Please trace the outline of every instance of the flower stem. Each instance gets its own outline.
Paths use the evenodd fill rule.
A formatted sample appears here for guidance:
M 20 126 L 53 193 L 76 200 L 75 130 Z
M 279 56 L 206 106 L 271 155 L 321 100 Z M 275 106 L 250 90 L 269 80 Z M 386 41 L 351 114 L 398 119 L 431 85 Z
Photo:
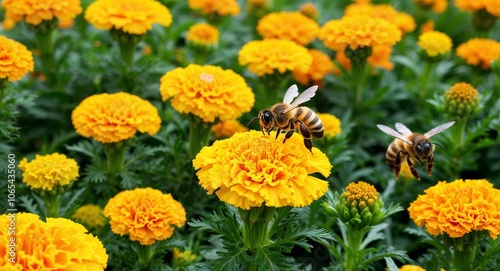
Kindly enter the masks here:
M 118 174 L 124 170 L 124 160 L 126 148 L 126 142 L 117 142 L 119 143 L 106 144 L 104 145 L 107 158 L 108 181 L 112 187 L 117 187 L 117 180 Z
M 138 242 L 136 242 L 136 251 L 139 261 L 142 265 L 146 265 L 153 257 L 155 253 L 154 249 L 153 249 L 152 245 L 142 245 Z
M 347 233 L 347 247 L 349 248 L 346 252 L 344 259 L 345 259 L 344 266 L 344 270 L 351 271 L 358 270 L 358 258 L 359 252 L 361 248 L 361 244 L 363 240 L 364 235 L 365 234 L 360 231 L 354 230 L 352 228 L 348 228 Z
M 135 43 L 119 42 L 118 41 L 120 52 L 121 58 L 126 65 L 127 69 L 127 71 L 130 71 L 132 67 L 134 59 L 134 56 L 136 45 Z
M 42 64 L 42 68 L 45 76 L 47 84 L 52 86 L 57 84 L 56 61 L 55 62 L 54 48 L 52 40 L 54 30 L 46 32 L 44 31 L 39 31 L 35 32 L 35 37 L 37 44 L 38 48 L 40 51 L 40 60 Z
M 7 86 L 8 80 L 7 78 L 3 78 L 1 79 L 0 80 L 0 112 L 2 111 L 3 107 L 3 100 L 5 96 L 5 91 Z
M 461 271 L 472 270 L 472 264 L 475 258 L 476 246 L 471 247 L 473 248 L 465 248 L 467 249 L 461 251 L 459 250 L 455 250 L 453 254 L 453 264 L 457 271 Z
M 59 210 L 62 199 L 62 195 L 53 195 L 49 194 L 48 196 L 44 198 L 44 201 L 47 209 L 47 213 L 46 217 L 51 217 L 55 218 L 59 217 Z
M 427 98 L 427 91 L 431 75 L 434 65 L 435 64 L 427 61 L 426 61 L 424 66 L 424 71 L 422 75 L 421 82 L 421 88 L 419 92 L 420 101 L 420 105 L 424 107 L 425 101 Z
M 210 137 L 212 127 L 214 123 L 208 123 L 193 115 L 189 115 L 189 120 L 190 124 L 188 144 L 188 153 L 190 158 L 194 159 L 199 152 L 203 147 L 208 145 Z

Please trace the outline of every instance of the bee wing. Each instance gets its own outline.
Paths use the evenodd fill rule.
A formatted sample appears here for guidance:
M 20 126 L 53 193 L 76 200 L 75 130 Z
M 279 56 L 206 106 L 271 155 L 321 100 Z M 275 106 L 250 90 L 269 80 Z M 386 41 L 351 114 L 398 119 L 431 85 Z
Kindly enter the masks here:
M 315 96 L 315 93 L 318 88 L 318 86 L 316 85 L 310 87 L 300 94 L 290 105 L 291 109 L 292 109 L 299 106 L 301 104 L 308 101 L 313 97 Z
M 442 132 L 452 126 L 455 122 L 453 121 L 451 122 L 449 122 L 436 127 L 432 129 L 423 135 L 426 137 L 429 138 L 437 134 Z
M 287 104 L 291 104 L 294 98 L 298 96 L 299 94 L 297 85 L 293 84 L 295 85 L 290 86 L 288 90 L 286 92 L 283 101 L 283 103 Z
M 401 123 L 396 123 L 395 126 L 396 130 L 402 134 L 403 135 L 413 134 L 412 133 L 412 131 L 403 124 Z
M 399 139 L 411 145 L 413 145 L 414 144 L 398 132 L 387 126 L 379 124 L 377 124 L 377 127 L 382 131 L 387 134 Z

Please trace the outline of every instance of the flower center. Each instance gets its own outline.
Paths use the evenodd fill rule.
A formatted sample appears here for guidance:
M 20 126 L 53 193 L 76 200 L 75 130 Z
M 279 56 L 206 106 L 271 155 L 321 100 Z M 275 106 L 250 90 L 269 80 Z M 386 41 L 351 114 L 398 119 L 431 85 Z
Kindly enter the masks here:
M 200 79 L 208 83 L 210 83 L 214 81 L 214 76 L 211 74 L 203 72 L 203 73 L 200 74 Z

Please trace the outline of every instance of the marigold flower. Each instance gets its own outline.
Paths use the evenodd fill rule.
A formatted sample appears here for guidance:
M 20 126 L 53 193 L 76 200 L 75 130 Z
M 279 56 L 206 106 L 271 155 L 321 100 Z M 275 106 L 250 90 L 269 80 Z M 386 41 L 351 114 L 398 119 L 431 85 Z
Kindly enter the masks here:
M 494 16 L 500 16 L 500 2 L 499 2 L 495 0 L 455 0 L 454 2 L 456 7 L 463 11 L 469 11 L 476 12 L 481 10 L 485 10 L 490 14 Z
M 33 71 L 34 67 L 34 63 L 32 53 L 22 44 L 14 40 L 8 38 L 4 36 L 0 36 L 0 79 L 4 79 L 6 78 L 10 81 L 15 81 L 19 80 L 30 71 Z
M 78 208 L 74 214 L 73 213 L 72 219 L 76 220 L 82 223 L 92 229 L 99 228 L 104 226 L 106 222 L 105 218 L 102 216 L 103 210 L 99 205 L 93 204 L 87 204 Z
M 246 83 L 243 77 L 231 70 L 225 70 L 220 67 L 207 65 L 203 66 L 192 64 L 184 68 L 177 68 L 166 73 L 161 79 L 160 90 L 163 102 L 171 98 L 171 104 L 175 110 L 181 113 L 190 113 L 200 118 L 205 122 L 213 122 L 217 119 L 222 120 L 236 119 L 244 113 L 250 111 L 255 101 L 255 98 L 253 93 Z
M 4 226 L 0 227 L 0 254 L 3 255 L 0 259 L 0 269 L 5 270 L 93 270 L 103 270 L 107 267 L 108 256 L 104 247 L 100 240 L 88 232 L 83 226 L 65 218 L 47 218 L 45 223 L 39 219 L 38 215 L 27 213 L 15 213 L 16 227 L 15 235 L 16 241 L 15 253 L 16 251 L 15 263 L 11 263 L 7 261 L 10 238 L 13 236 L 7 232 L 8 227 Z M 0 217 L 0 225 L 9 225 L 11 216 L 3 213 Z
M 211 130 L 215 133 L 214 136 L 217 139 L 224 138 L 228 138 L 238 132 L 244 132 L 248 131 L 248 128 L 239 123 L 237 120 L 226 120 L 220 122 L 212 127 Z
M 111 230 L 116 234 L 122 235 L 129 235 L 130 240 L 135 241 L 139 241 L 141 245 L 151 245 L 158 241 L 164 240 L 172 236 L 174 231 L 174 226 L 181 227 L 186 223 L 186 215 L 184 207 L 169 194 L 164 194 L 158 190 L 150 188 L 135 188 L 137 189 L 123 191 L 111 198 L 104 209 L 104 215 L 110 219 Z
M 154 0 L 97 0 L 88 6 L 85 12 L 85 19 L 95 27 L 104 30 L 117 29 L 130 34 L 141 35 L 152 29 L 152 24 L 159 24 L 167 28 L 172 22 L 172 16 L 168 8 L 163 5 L 159 2 Z
M 85 137 L 92 137 L 97 141 L 104 143 L 112 143 L 117 142 L 131 138 L 138 131 L 152 135 L 156 134 L 160 130 L 161 121 L 157 109 L 149 101 L 144 100 L 137 96 L 122 92 L 111 94 L 106 93 L 93 95 L 83 100 L 72 112 L 72 121 L 77 133 Z
M 372 53 L 367 59 L 368 64 L 373 67 L 383 68 L 383 69 L 387 70 L 391 70 L 394 68 L 394 64 L 390 61 L 390 59 L 393 49 L 391 46 L 382 45 L 372 46 Z
M 445 99 L 444 106 L 445 112 L 449 115 L 454 118 L 463 118 L 472 115 L 476 110 L 479 104 L 479 94 L 477 90 L 471 85 L 467 83 L 463 82 L 459 82 L 452 86 L 449 90 L 445 92 Z
M 352 50 L 356 50 L 359 47 L 372 47 L 376 45 L 384 45 L 391 46 L 401 40 L 402 33 L 395 25 L 384 19 L 380 18 L 376 18 L 364 15 L 360 15 L 358 16 L 352 16 L 344 17 L 340 20 L 332 20 L 327 22 L 320 30 L 318 38 L 323 42 L 326 47 L 335 50 L 342 50 L 349 46 Z
M 243 46 L 238 55 L 238 60 L 240 65 L 248 65 L 248 70 L 253 73 L 259 76 L 263 76 L 267 74 L 273 74 L 277 71 L 282 74 L 288 71 L 292 71 L 307 72 L 310 67 L 312 62 L 312 58 L 305 47 L 298 45 L 291 41 L 275 39 L 265 39 L 267 40 L 251 41 Z
M 451 51 L 452 47 L 452 41 L 450 37 L 444 33 L 437 31 L 429 31 L 420 35 L 419 38 L 418 45 L 426 52 L 429 57 L 434 57 L 445 54 Z
M 426 33 L 424 32 L 434 31 L 435 27 L 435 22 L 432 20 L 428 20 L 423 24 L 422 25 L 420 30 L 421 34 Z
M 308 52 L 312 58 L 312 62 L 310 67 L 306 72 L 302 72 L 297 70 L 293 71 L 293 76 L 300 84 L 309 86 L 310 85 L 322 85 L 322 81 L 325 76 L 333 72 L 334 68 L 332 61 L 328 55 L 319 50 L 315 49 L 309 49 Z
M 198 256 L 191 251 L 192 250 L 187 250 L 182 252 L 177 248 L 173 248 L 173 258 L 175 261 L 179 261 L 187 263 L 190 262 L 194 261 L 197 257 Z
M 316 21 L 317 20 L 319 16 L 319 12 L 317 7 L 312 3 L 308 2 L 303 4 L 299 7 L 299 12 L 304 15 Z
M 313 20 L 299 12 L 284 12 L 276 12 L 270 13 L 264 16 L 258 21 L 257 30 L 260 35 L 265 39 L 275 39 L 290 40 L 300 45 L 306 46 L 313 41 L 317 36 L 319 29 L 318 24 Z
M 421 7 L 426 10 L 431 10 L 436 13 L 439 14 L 444 12 L 445 11 L 446 11 L 448 5 L 448 1 L 446 0 L 412 0 Z
M 344 11 L 344 17 L 353 16 L 366 16 L 380 18 L 384 19 L 395 25 L 404 33 L 412 32 L 416 28 L 416 24 L 414 18 L 410 15 L 404 12 L 400 12 L 390 5 L 386 4 L 382 4 L 376 5 L 369 3 L 355 3 L 347 6 Z
M 67 29 L 71 28 L 74 24 L 74 19 L 66 19 L 62 20 L 59 20 L 58 27 L 62 29 Z
M 189 28 L 186 38 L 187 42 L 199 46 L 213 47 L 217 45 L 219 40 L 219 30 L 215 27 L 209 24 L 205 23 L 197 23 Z
M 399 271 L 426 271 L 426 270 L 418 266 L 414 265 L 404 265 L 399 268 Z
M 9 18 L 5 18 L 2 22 L 2 24 L 0 30 L 8 30 L 6 31 L 12 30 L 15 26 L 16 22 L 13 20 Z
M 188 4 L 191 9 L 196 10 L 201 10 L 202 13 L 206 15 L 213 15 L 226 16 L 230 15 L 235 16 L 240 13 L 240 8 L 236 0 L 188 0 Z
M 19 23 L 24 19 L 26 23 L 33 25 L 38 25 L 43 21 L 50 21 L 56 18 L 60 20 L 73 19 L 82 12 L 82 8 L 80 0 L 48 0 L 44 1 L 34 0 L 26 0 L 22 1 L 12 0 L 3 0 L 2 5 L 5 9 L 5 17 Z
M 32 161 L 28 162 L 27 158 L 23 158 L 20 162 L 18 166 L 23 173 L 23 182 L 33 189 L 52 190 L 55 185 L 63 186 L 68 185 L 79 177 L 79 167 L 75 160 L 67 157 L 64 154 L 55 153 L 47 155 L 37 155 Z
M 282 144 L 284 135 L 280 135 L 279 139 L 275 141 L 275 132 L 265 136 L 259 131 L 251 131 L 243 133 L 237 133 L 228 139 L 216 141 L 212 146 L 203 148 L 193 161 L 193 165 L 197 172 L 200 185 L 211 194 L 215 192 L 220 200 L 245 210 L 255 207 L 259 207 L 263 204 L 269 207 L 281 207 L 286 206 L 301 207 L 309 205 L 327 192 L 329 183 L 309 175 L 318 172 L 326 177 L 330 174 L 331 165 L 326 155 L 316 148 L 313 148 L 313 156 L 304 145 L 302 137 L 296 134 Z
M 424 226 L 429 233 L 433 235 L 437 235 L 445 233 L 452 238 L 458 238 L 473 231 L 480 231 L 484 230 L 488 231 L 491 238 L 496 239 L 500 231 L 500 190 L 493 188 L 493 184 L 484 179 L 478 180 L 465 180 L 459 179 L 449 183 L 443 181 L 425 190 L 423 195 L 419 195 L 417 199 L 411 203 L 408 209 L 411 219 L 420 227 Z
M 342 130 L 341 127 L 341 121 L 334 115 L 327 113 L 319 113 L 317 114 L 323 124 L 324 128 L 324 134 L 326 138 L 332 138 L 340 134 Z
M 490 39 L 477 38 L 473 38 L 465 43 L 460 44 L 456 50 L 456 55 L 466 60 L 467 64 L 475 66 L 481 65 L 482 69 L 490 69 L 490 65 L 492 61 L 500 57 L 500 42 Z

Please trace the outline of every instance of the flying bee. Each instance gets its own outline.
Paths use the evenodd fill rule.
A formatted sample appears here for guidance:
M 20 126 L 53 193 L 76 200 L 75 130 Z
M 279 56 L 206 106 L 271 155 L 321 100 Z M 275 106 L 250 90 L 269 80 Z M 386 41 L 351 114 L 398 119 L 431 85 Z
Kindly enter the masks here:
M 400 123 L 395 124 L 396 131 L 389 127 L 379 124 L 376 126 L 383 132 L 396 138 L 388 147 L 386 154 L 386 161 L 390 168 L 394 171 L 396 179 L 398 178 L 400 171 L 402 161 L 406 160 L 412 174 L 416 179 L 420 180 L 420 177 L 412 164 L 416 161 L 418 161 L 424 169 L 423 160 L 427 160 L 427 172 L 430 177 L 434 161 L 434 154 L 435 145 L 442 146 L 436 143 L 432 143 L 428 140 L 433 136 L 444 131 L 453 125 L 456 122 L 452 121 L 441 125 L 434 128 L 424 134 L 414 133 L 404 125 Z
M 262 110 L 259 112 L 258 116 L 251 120 L 248 125 L 258 118 L 263 135 L 266 131 L 269 136 L 273 129 L 277 127 L 276 139 L 280 133 L 286 133 L 283 143 L 292 136 L 296 128 L 298 129 L 304 139 L 304 146 L 312 152 L 312 143 L 311 136 L 317 138 L 322 138 L 324 134 L 324 128 L 321 121 L 314 111 L 307 107 L 303 106 L 299 107 L 299 105 L 310 100 L 314 95 L 319 86 L 311 86 L 299 95 L 298 89 L 296 85 L 292 85 L 286 92 L 282 103 L 275 104 L 271 108 Z M 293 101 L 296 96 L 297 98 Z

